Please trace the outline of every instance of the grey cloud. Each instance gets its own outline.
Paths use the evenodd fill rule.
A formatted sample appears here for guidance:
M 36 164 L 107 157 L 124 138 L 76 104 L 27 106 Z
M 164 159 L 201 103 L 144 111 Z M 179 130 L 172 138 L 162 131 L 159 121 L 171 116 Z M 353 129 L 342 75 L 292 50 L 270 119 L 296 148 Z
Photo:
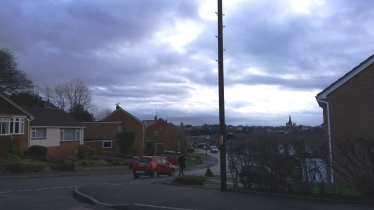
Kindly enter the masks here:
M 141 119 L 154 117 L 155 109 L 159 108 L 160 114 L 178 122 L 184 119 L 192 124 L 212 123 L 218 123 L 218 110 L 211 108 L 203 111 L 177 109 L 179 103 L 188 104 L 189 97 L 199 92 L 198 85 L 207 88 L 218 88 L 218 74 L 212 70 L 218 69 L 217 58 L 217 21 L 204 21 L 198 15 L 199 0 L 176 0 L 151 1 L 147 0 L 75 1 L 20 1 L 6 0 L 1 2 L 0 17 L 0 31 L 0 48 L 6 47 L 15 53 L 21 67 L 40 87 L 44 84 L 54 85 L 76 78 L 81 79 L 90 86 L 93 92 L 93 100 L 100 106 L 113 106 L 119 102 Z M 266 1 L 245 1 L 230 13 L 224 12 L 224 39 L 225 77 L 225 87 L 232 87 L 239 84 L 247 85 L 273 85 L 285 90 L 309 90 L 318 92 L 335 81 L 372 54 L 374 46 L 372 23 L 374 19 L 374 2 L 369 0 L 353 1 L 325 1 L 325 6 L 309 14 L 286 14 L 282 2 Z M 202 33 L 179 52 L 167 44 L 152 43 L 154 36 L 165 26 L 174 27 L 178 20 L 192 20 L 204 26 Z M 281 113 L 276 116 L 260 116 L 248 114 L 241 116 L 231 115 L 231 110 L 248 105 L 245 101 L 227 102 L 227 124 L 251 124 L 287 121 L 289 113 Z M 316 103 L 317 110 L 310 113 L 295 113 L 295 121 L 306 124 L 308 120 L 321 123 L 321 114 Z M 263 72 L 268 76 L 244 75 L 242 71 L 253 68 Z M 283 75 L 292 75 L 295 79 L 282 79 Z

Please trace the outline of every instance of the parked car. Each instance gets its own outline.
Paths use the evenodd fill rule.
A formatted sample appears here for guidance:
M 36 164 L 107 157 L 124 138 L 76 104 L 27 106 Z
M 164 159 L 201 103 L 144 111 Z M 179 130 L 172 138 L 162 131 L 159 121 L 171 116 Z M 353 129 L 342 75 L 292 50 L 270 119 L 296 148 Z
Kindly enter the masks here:
M 163 155 L 164 158 L 170 163 L 174 165 L 178 165 L 178 155 Z
M 239 174 L 240 180 L 245 188 L 259 188 L 271 190 L 275 190 L 279 187 L 278 186 L 281 181 L 273 171 L 269 168 L 268 167 L 255 164 L 249 164 L 251 165 L 246 165 L 242 167 Z
M 175 155 L 178 153 L 176 151 L 172 150 L 166 150 L 162 153 L 166 154 Z
M 175 172 L 174 166 L 168 162 L 165 158 L 158 156 L 143 156 L 138 158 L 138 161 L 135 162 L 133 166 L 133 172 L 134 178 L 139 178 L 141 174 L 142 175 L 153 177 L 157 176 L 162 175 L 174 176 Z
M 215 146 L 210 146 L 210 153 L 217 153 L 218 152 L 218 148 Z

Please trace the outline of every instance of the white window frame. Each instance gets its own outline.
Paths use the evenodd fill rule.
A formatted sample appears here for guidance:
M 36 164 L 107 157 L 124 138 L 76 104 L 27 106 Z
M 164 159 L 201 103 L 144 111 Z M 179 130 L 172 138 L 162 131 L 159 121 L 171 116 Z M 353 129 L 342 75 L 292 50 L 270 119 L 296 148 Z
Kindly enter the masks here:
M 0 135 L 11 135 L 20 134 L 24 134 L 25 118 L 23 117 L 12 117 L 8 118 L 0 118 Z M 4 130 L 3 127 L 6 127 Z
M 3 135 L 10 135 L 10 118 L 0 118 L 0 136 Z
M 24 118 L 14 117 L 10 119 L 10 134 L 24 134 Z
M 155 131 L 154 134 L 156 136 L 158 136 L 158 131 Z
M 80 129 L 74 128 L 61 128 L 60 131 L 60 141 L 76 141 L 80 140 Z M 65 135 L 66 137 L 65 132 L 67 130 L 74 130 L 74 139 L 65 139 Z
M 32 128 L 31 131 L 31 138 L 34 139 L 46 139 L 47 137 L 47 129 L 45 128 Z M 38 136 L 38 132 L 37 131 L 39 130 L 44 130 L 44 136 Z
M 102 148 L 112 148 L 113 146 L 113 145 L 112 141 L 103 141 Z M 110 147 L 105 147 L 105 145 L 104 147 L 105 143 L 110 143 Z

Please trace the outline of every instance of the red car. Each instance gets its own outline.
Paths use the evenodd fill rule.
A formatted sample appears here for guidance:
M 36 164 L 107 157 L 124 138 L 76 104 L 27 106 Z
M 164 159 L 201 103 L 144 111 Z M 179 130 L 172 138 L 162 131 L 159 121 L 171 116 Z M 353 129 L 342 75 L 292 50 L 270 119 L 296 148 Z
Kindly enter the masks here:
M 141 176 L 139 175 L 144 175 L 153 177 L 157 176 L 162 175 L 174 176 L 175 172 L 174 166 L 168 162 L 165 158 L 157 156 L 144 156 L 142 157 L 141 157 L 134 163 L 133 168 L 133 172 L 134 178 L 138 178 Z
M 164 158 L 170 163 L 174 165 L 178 165 L 178 156 L 176 155 L 164 155 Z

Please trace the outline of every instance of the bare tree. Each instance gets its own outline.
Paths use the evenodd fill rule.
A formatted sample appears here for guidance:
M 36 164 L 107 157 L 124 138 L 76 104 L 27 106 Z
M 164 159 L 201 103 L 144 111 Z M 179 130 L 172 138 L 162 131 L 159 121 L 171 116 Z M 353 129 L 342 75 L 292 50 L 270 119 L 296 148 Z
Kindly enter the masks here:
M 47 85 L 42 90 L 45 99 L 48 100 L 59 108 L 64 110 L 67 112 L 76 105 L 80 104 L 87 111 L 91 104 L 91 92 L 86 84 L 82 81 L 78 79 L 75 79 L 65 83 L 58 84 L 52 88 Z
M 82 105 L 86 110 L 88 109 L 91 102 L 91 92 L 88 87 L 84 82 L 79 79 L 74 79 L 64 84 L 66 89 L 66 94 L 69 105 L 70 108 L 78 104 Z
M 92 104 L 91 104 L 88 110 L 89 110 L 90 113 L 92 113 L 96 121 L 97 120 L 101 120 L 105 117 L 109 115 L 109 114 L 113 112 L 114 111 L 108 108 L 103 109 L 99 109 L 99 108 Z
M 23 92 L 30 90 L 34 87 L 32 82 L 22 70 L 18 69 L 18 65 L 14 56 L 12 52 L 11 52 L 7 49 L 0 49 L 0 91 L 1 91 L 10 95 L 14 93 L 18 93 Z

